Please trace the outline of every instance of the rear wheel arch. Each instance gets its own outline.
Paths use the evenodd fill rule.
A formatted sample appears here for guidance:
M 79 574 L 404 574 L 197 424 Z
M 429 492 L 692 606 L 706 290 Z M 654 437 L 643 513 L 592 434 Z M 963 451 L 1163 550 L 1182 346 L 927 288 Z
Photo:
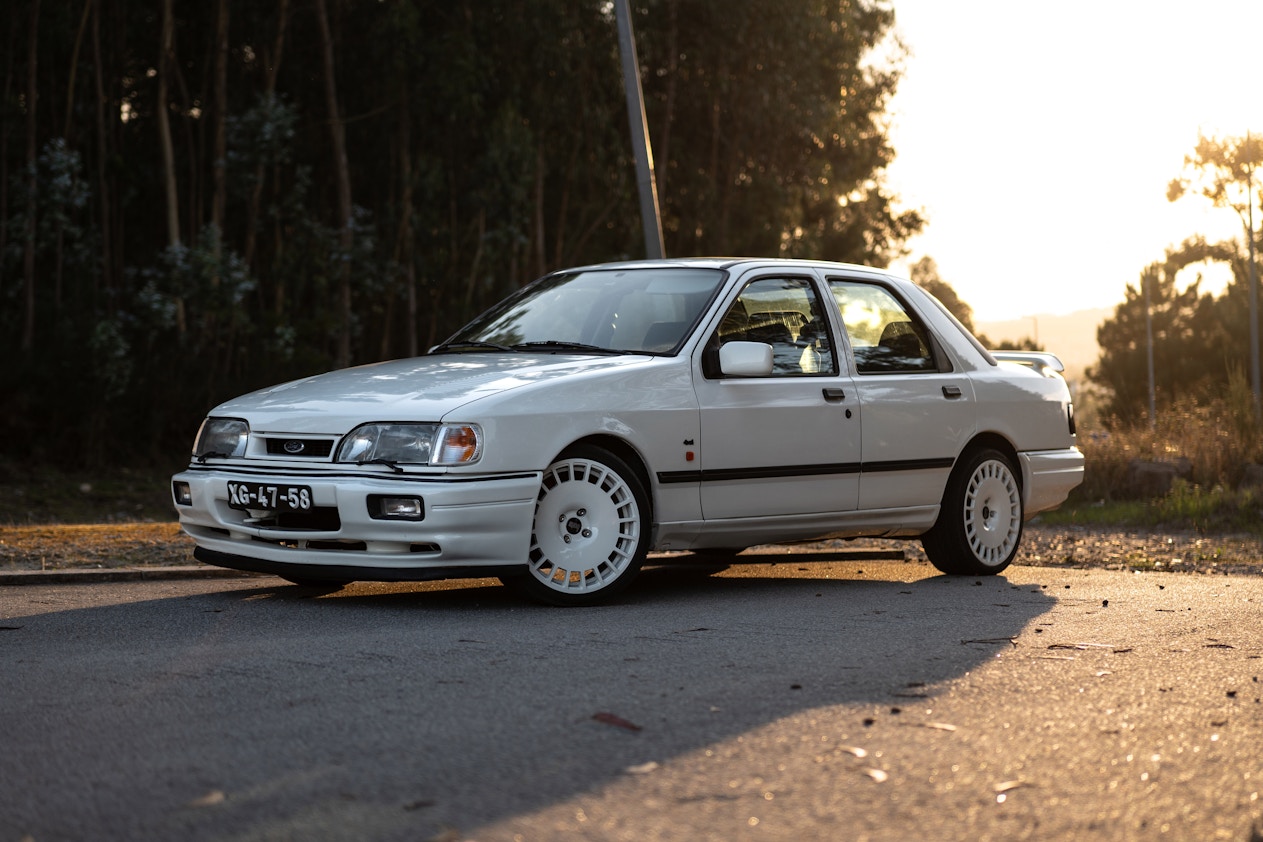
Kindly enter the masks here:
M 1011 442 L 1004 436 L 995 432 L 984 432 L 976 435 L 962 450 L 960 456 L 956 459 L 957 463 L 965 460 L 979 450 L 986 449 L 996 450 L 1006 456 L 1014 467 L 1017 481 L 1022 492 L 1024 503 L 1026 494 L 1025 479 L 1022 473 L 1022 463 L 1017 450 Z

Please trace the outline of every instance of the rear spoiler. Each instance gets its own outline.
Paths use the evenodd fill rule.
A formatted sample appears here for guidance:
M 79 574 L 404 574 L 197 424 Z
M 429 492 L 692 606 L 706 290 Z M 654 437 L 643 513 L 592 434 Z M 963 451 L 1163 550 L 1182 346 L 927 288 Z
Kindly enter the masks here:
M 1039 373 L 1049 377 L 1049 372 L 1063 373 L 1065 369 L 1063 364 L 1056 355 L 1044 352 L 1024 352 L 1003 350 L 1005 351 L 989 351 L 996 361 L 1016 363 L 1032 368 Z

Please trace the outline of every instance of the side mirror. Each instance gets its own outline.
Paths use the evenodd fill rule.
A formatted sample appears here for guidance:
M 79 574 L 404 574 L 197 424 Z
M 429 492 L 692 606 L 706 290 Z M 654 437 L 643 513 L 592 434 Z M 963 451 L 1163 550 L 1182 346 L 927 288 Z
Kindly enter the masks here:
M 773 350 L 771 345 L 761 342 L 733 341 L 722 345 L 719 351 L 719 364 L 721 373 L 726 376 L 743 377 L 762 377 L 771 376 L 773 369 Z

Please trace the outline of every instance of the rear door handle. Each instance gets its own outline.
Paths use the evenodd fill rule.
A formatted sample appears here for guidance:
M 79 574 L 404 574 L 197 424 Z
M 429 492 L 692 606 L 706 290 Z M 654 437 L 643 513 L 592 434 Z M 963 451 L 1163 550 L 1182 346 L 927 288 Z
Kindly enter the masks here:
M 841 401 L 845 399 L 845 393 L 843 389 L 839 388 L 824 388 L 821 390 L 826 401 L 833 402 Z
M 942 387 L 943 396 L 949 399 L 954 399 L 962 397 L 962 391 L 958 386 L 952 385 L 946 385 Z

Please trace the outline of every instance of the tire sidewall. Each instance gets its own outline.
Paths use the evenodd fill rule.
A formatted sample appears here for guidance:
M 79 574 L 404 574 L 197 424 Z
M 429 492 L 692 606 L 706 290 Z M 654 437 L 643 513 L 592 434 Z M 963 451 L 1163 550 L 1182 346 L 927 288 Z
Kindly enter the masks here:
M 577 459 L 598 463 L 617 475 L 633 496 L 640 520 L 638 540 L 631 558 L 614 580 L 599 589 L 572 593 L 553 588 L 541 581 L 533 570 L 503 580 L 506 584 L 535 601 L 558 606 L 573 606 L 594 605 L 609 602 L 624 592 L 636 577 L 647 557 L 652 522 L 649 498 L 639 474 L 615 454 L 594 445 L 577 445 L 563 451 L 549 466 L 548 471 L 559 463 Z M 533 543 L 539 526 L 533 518 L 531 536 Z
M 991 575 L 1001 572 L 1011 564 L 1020 548 L 1024 524 L 1023 491 L 1019 473 L 1010 457 L 993 448 L 982 448 L 971 452 L 954 469 L 946 486 L 938 519 L 932 529 L 923 536 L 922 543 L 932 564 L 943 573 L 958 575 Z M 987 562 L 976 555 L 966 532 L 966 497 L 969 484 L 980 468 L 988 462 L 999 463 L 1008 475 L 1007 480 L 1015 485 L 1017 497 L 1017 522 L 1012 549 L 997 563 Z

